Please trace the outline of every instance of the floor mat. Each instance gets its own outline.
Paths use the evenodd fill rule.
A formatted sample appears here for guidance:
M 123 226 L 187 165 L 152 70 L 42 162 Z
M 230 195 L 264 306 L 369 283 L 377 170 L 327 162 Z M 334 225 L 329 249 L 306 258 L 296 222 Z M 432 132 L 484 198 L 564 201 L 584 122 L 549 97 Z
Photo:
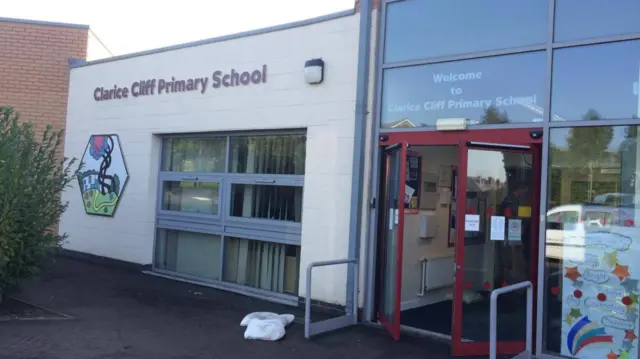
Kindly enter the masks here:
M 451 335 L 452 329 L 452 302 L 449 300 L 408 310 L 402 311 L 401 316 L 401 324 L 407 326 L 445 335 Z M 463 304 L 462 337 L 467 340 L 489 342 L 489 300 L 483 300 L 475 303 Z M 503 303 L 499 299 L 498 308 L 498 340 L 510 341 L 525 340 L 526 313 L 512 304 Z

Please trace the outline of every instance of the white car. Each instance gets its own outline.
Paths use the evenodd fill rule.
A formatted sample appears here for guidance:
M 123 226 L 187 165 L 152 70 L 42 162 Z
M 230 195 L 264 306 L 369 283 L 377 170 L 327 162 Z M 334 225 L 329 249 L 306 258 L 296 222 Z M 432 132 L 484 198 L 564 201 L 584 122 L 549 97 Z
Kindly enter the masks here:
M 631 194 L 619 193 L 603 193 L 605 194 L 596 195 L 592 202 L 596 204 L 607 205 L 617 207 L 622 206 L 624 207 L 633 206 L 638 203 L 635 199 L 635 195 Z
M 599 234 L 610 235 L 629 235 L 626 230 L 634 226 L 634 209 L 608 206 L 595 204 L 577 204 L 573 205 L 562 205 L 554 208 L 547 212 L 546 225 L 546 257 L 560 259 L 583 260 L 585 251 L 585 242 L 588 234 L 595 235 Z

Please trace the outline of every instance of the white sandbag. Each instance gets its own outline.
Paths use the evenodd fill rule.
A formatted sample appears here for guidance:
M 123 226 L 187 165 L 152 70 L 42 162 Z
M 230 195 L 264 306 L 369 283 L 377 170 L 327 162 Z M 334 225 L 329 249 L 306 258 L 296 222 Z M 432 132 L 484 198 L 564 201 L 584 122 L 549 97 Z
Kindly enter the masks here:
M 255 319 L 262 320 L 273 319 L 281 321 L 284 327 L 288 326 L 295 319 L 294 315 L 290 314 L 286 314 L 280 315 L 275 313 L 269 312 L 254 312 L 245 316 L 239 325 L 244 327 L 248 326 L 251 321 Z
M 292 314 L 281 314 L 280 317 L 282 319 L 285 321 L 285 327 L 292 323 L 295 318 L 296 317 Z
M 276 341 L 281 339 L 285 334 L 285 327 L 282 318 L 273 319 L 255 319 L 250 320 L 244 335 L 244 339 L 255 340 Z

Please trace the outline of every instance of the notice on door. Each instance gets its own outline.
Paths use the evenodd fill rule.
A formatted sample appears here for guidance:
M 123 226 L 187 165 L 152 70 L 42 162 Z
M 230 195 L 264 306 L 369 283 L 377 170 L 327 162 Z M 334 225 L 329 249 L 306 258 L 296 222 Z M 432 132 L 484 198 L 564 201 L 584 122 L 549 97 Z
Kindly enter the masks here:
M 521 241 L 522 233 L 522 220 L 518 219 L 510 219 L 508 222 L 508 241 Z
M 405 203 L 410 203 L 413 196 L 415 192 L 415 189 L 410 186 L 405 184 Z
M 491 219 L 490 240 L 499 241 L 505 241 L 505 216 L 492 216 Z
M 465 231 L 472 232 L 479 232 L 480 230 L 480 216 L 476 214 L 466 214 L 465 217 Z

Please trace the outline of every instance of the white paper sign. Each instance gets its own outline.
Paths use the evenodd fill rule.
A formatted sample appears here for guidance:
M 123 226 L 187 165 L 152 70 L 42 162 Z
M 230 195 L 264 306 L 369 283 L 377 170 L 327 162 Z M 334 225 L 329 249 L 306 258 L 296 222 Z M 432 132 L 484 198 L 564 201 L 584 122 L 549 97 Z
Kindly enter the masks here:
M 511 241 L 521 241 L 522 233 L 522 221 L 519 219 L 512 219 L 508 220 L 508 240 Z
M 505 216 L 492 216 L 491 219 L 490 240 L 499 241 L 505 241 Z
M 410 203 L 412 197 L 415 192 L 415 189 L 405 184 L 405 203 Z
M 476 214 L 466 214 L 465 217 L 465 231 L 472 232 L 476 232 L 480 231 L 480 216 Z

